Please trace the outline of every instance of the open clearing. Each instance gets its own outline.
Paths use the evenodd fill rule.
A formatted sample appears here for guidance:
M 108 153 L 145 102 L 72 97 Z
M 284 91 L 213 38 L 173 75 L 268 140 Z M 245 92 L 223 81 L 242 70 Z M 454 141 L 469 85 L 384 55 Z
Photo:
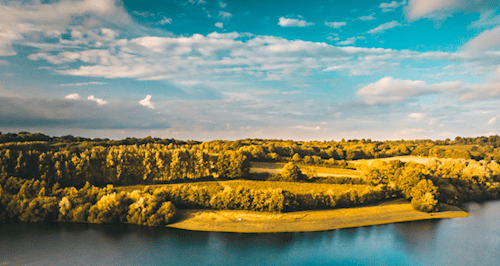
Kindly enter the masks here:
M 150 185 L 149 187 L 153 189 L 159 188 L 165 186 L 176 186 L 185 185 L 202 187 L 205 186 L 211 190 L 217 190 L 213 188 L 223 189 L 229 187 L 235 189 L 240 186 L 251 189 L 266 189 L 271 188 L 273 189 L 280 188 L 295 194 L 299 194 L 310 193 L 311 190 L 318 192 L 325 193 L 329 191 L 334 192 L 342 192 L 350 189 L 363 190 L 369 187 L 368 185 L 335 184 L 316 183 L 298 182 L 261 181 L 241 180 L 231 180 L 227 181 L 217 181 L 195 182 L 176 184 L 168 184 Z M 142 190 L 147 186 L 143 185 L 137 185 L 133 186 L 116 187 L 118 191 L 123 191 L 130 192 L 134 190 Z
M 170 227 L 189 230 L 202 231 L 232 232 L 245 233 L 266 233 L 289 232 L 321 231 L 392 223 L 432 219 L 468 217 L 467 213 L 457 207 L 444 204 L 439 205 L 440 212 L 428 213 L 420 212 L 413 209 L 410 203 L 403 199 L 397 199 L 369 206 L 330 210 L 302 211 L 286 213 L 270 213 L 247 211 L 223 210 L 180 210 L 180 217 L 178 222 L 168 225 Z
M 438 159 L 439 161 L 439 158 L 431 157 L 409 156 L 395 156 L 397 157 L 382 158 L 370 159 L 366 159 L 358 160 L 348 161 L 348 163 L 355 164 L 357 164 L 361 162 L 366 162 L 369 164 L 376 160 L 386 161 L 386 162 L 394 160 L 399 160 L 404 162 L 408 162 L 411 161 L 416 163 L 425 164 L 428 160 L 433 159 Z
M 349 169 L 335 168 L 316 166 L 310 166 L 298 164 L 299 167 L 303 173 L 307 174 L 311 172 L 316 176 L 323 177 L 359 177 L 361 174 L 361 172 L 355 170 Z M 276 173 L 281 171 L 286 163 L 255 162 L 251 162 L 250 173 L 261 173 L 265 172 L 270 173 Z

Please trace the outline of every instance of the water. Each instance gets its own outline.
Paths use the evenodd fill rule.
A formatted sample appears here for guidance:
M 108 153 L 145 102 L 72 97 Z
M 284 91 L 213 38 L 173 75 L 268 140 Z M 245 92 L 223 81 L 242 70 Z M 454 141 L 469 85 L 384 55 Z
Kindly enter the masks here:
M 245 234 L 205 232 L 195 232 L 164 228 L 152 228 L 129 225 L 54 224 L 14 224 L 0 227 L 0 265 L 500 265 L 500 201 L 481 203 L 472 203 L 465 206 L 471 217 L 463 218 L 413 222 L 309 233 Z

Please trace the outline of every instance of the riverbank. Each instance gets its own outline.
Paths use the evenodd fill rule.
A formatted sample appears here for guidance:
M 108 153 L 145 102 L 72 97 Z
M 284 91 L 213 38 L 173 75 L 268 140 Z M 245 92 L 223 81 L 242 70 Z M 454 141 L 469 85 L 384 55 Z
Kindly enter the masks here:
M 179 210 L 180 218 L 178 222 L 168 225 L 169 227 L 188 230 L 201 231 L 233 232 L 244 233 L 267 233 L 321 231 L 345 228 L 349 228 L 419 220 L 468 217 L 468 213 L 457 207 L 444 204 L 438 205 L 440 212 L 426 213 L 417 211 L 412 208 L 410 203 L 403 199 L 398 199 L 368 206 L 330 210 L 302 211 L 276 214 L 260 212 L 228 210 Z

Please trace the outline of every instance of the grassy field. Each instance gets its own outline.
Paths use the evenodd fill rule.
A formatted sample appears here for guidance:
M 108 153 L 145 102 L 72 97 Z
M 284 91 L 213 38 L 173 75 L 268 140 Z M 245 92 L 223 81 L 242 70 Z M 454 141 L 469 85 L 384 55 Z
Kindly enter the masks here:
M 426 213 L 417 211 L 412 208 L 410 203 L 403 199 L 398 199 L 385 202 L 370 206 L 320 211 L 303 211 L 277 214 L 247 211 L 213 210 L 182 210 L 178 222 L 168 225 L 170 227 L 189 230 L 202 231 L 234 232 L 245 233 L 267 233 L 319 231 L 375 225 L 410 221 L 445 218 L 455 218 L 468 216 L 468 214 L 457 207 L 441 204 L 439 205 L 440 212 Z
M 438 158 L 429 157 L 409 156 L 395 156 L 397 157 L 384 158 L 356 160 L 352 161 L 347 161 L 352 164 L 357 164 L 361 162 L 366 162 L 370 164 L 372 162 L 376 160 L 387 161 L 395 160 L 399 160 L 404 162 L 408 162 L 411 161 L 417 163 L 424 164 L 430 159 L 440 159 Z
M 361 172 L 355 170 L 349 169 L 335 168 L 316 166 L 299 165 L 301 171 L 306 174 L 312 172 L 317 176 L 325 177 L 332 176 L 338 176 L 357 177 L 361 175 Z M 251 162 L 251 166 L 250 171 L 252 173 L 260 173 L 265 172 L 272 173 L 276 173 L 281 171 L 285 164 L 285 163 L 256 162 Z
M 449 150 L 453 149 L 454 150 L 466 150 L 471 151 L 472 147 L 477 146 L 479 145 L 471 144 L 456 144 L 454 145 L 438 145 L 434 146 L 437 147 Z
M 274 188 L 272 189 L 280 188 L 284 190 L 289 191 L 295 194 L 303 194 L 308 193 L 312 190 L 324 193 L 328 191 L 337 192 L 345 191 L 350 189 L 363 190 L 370 186 L 364 185 L 336 184 L 312 183 L 290 182 L 258 181 L 241 180 L 231 180 L 227 181 L 216 181 L 198 182 L 184 183 L 193 186 L 206 186 L 210 188 L 218 188 L 223 189 L 226 187 L 236 188 L 241 186 L 252 189 L 263 189 Z M 134 190 L 143 190 L 146 185 L 137 185 L 133 186 L 116 187 L 118 191 L 123 191 L 130 192 Z M 158 188 L 164 186 L 178 186 L 184 184 L 162 184 L 160 185 L 150 185 L 151 188 Z

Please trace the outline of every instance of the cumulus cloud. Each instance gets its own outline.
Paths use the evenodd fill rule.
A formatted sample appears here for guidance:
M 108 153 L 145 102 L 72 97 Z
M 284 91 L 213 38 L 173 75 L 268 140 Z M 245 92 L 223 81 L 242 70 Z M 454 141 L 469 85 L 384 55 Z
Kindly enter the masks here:
M 221 1 L 218 3 L 221 8 L 225 8 L 227 5 L 227 4 Z
M 147 107 L 151 109 L 155 109 L 154 104 L 150 101 L 152 96 L 151 95 L 147 95 L 143 100 L 139 101 L 139 104 L 143 106 Z
M 376 18 L 374 17 L 375 13 L 373 13 L 367 16 L 362 16 L 357 18 L 357 20 L 368 21 L 374 20 Z
M 393 21 L 389 22 L 382 24 L 375 28 L 368 31 L 368 33 L 373 34 L 375 34 L 383 32 L 386 30 L 400 26 L 402 26 L 402 24 L 396 21 Z
M 219 11 L 219 17 L 223 19 L 228 19 L 232 17 L 233 15 L 231 13 L 223 11 Z
M 494 117 L 490 119 L 486 124 L 488 125 L 492 125 L 496 123 L 497 119 L 498 118 Z
M 278 25 L 282 26 L 283 27 L 304 27 L 316 25 L 314 23 L 305 21 L 306 20 L 302 20 L 290 18 L 280 17 L 279 20 Z
M 81 98 L 79 94 L 75 93 L 67 95 L 63 98 L 67 99 L 72 100 L 79 100 Z
M 447 91 L 460 88 L 464 85 L 460 82 L 445 82 L 429 85 L 425 81 L 419 80 L 414 81 L 412 80 L 404 80 L 394 79 L 391 77 L 385 77 L 374 83 L 368 84 L 356 92 L 356 95 L 361 96 L 364 102 L 371 105 L 376 104 L 385 104 L 405 101 L 412 97 L 420 96 L 428 94 L 433 94 Z
M 206 84 L 216 76 L 227 73 L 223 76 L 230 77 L 229 73 L 237 74 L 244 73 L 259 79 L 290 80 L 304 77 L 316 69 L 325 69 L 329 64 L 329 60 L 334 60 L 345 65 L 345 69 L 350 69 L 348 61 L 363 63 L 365 55 L 374 54 L 391 54 L 395 52 L 389 49 L 371 48 L 338 47 L 324 43 L 293 40 L 270 36 L 255 36 L 235 32 L 229 33 L 219 33 L 215 32 L 204 36 L 199 34 L 195 34 L 189 37 L 161 37 L 149 36 L 131 39 L 118 39 L 104 42 L 101 49 L 81 49 L 63 52 L 46 52 L 33 54 L 28 57 L 33 60 L 44 60 L 63 67 L 54 69 L 59 74 L 92 77 L 117 78 L 135 78 L 143 80 L 168 80 L 172 82 L 187 80 L 199 80 Z M 386 61 L 392 57 L 367 58 L 371 61 Z M 72 68 L 63 65 L 69 62 L 82 64 Z M 371 65 L 380 70 L 381 65 L 376 65 L 372 63 L 362 67 L 366 69 Z M 365 38 L 361 35 L 355 39 Z
M 40 128 L 49 128 L 52 130 L 60 129 L 57 134 L 68 134 L 68 130 L 75 129 L 86 129 L 90 130 L 97 129 L 111 130 L 116 129 L 162 129 L 169 128 L 170 126 L 164 115 L 152 111 L 151 109 L 143 108 L 131 102 L 123 101 L 113 105 L 109 104 L 104 108 L 95 108 L 94 102 L 86 101 L 69 101 L 66 99 L 39 99 L 31 98 L 5 97 L 0 99 L 0 128 L 15 128 L 19 130 L 30 130 L 40 132 Z
M 500 97 L 500 82 L 495 80 L 491 80 L 487 82 L 482 84 L 475 84 L 467 86 L 465 92 L 461 93 L 460 100 L 463 101 L 470 101 L 485 100 L 489 100 L 494 99 Z
M 442 19 L 451 15 L 456 12 L 465 11 L 470 12 L 474 11 L 478 11 L 490 9 L 497 9 L 500 5 L 500 1 L 482 0 L 476 0 L 472 1 L 468 0 L 448 0 L 444 1 L 424 0 L 409 0 L 407 5 L 405 9 L 405 13 L 407 17 L 411 20 L 417 20 L 421 18 L 427 18 Z
M 382 9 L 382 12 L 388 12 L 393 11 L 400 6 L 404 5 L 408 2 L 405 0 L 404 0 L 400 2 L 394 1 L 393 1 L 389 3 L 381 3 L 379 6 L 380 9 Z
M 172 23 L 172 19 L 171 18 L 163 17 L 163 19 L 159 22 L 161 25 L 170 24 Z
M 409 116 L 409 117 L 414 119 L 418 121 L 419 121 L 425 118 L 425 114 L 421 113 L 411 113 Z
M 223 27 L 223 23 L 221 22 L 217 22 L 216 24 L 215 22 L 215 27 L 222 29 Z
M 93 95 L 91 95 L 87 97 L 87 100 L 94 101 L 100 106 L 107 104 L 107 101 L 97 98 Z
M 500 25 L 492 29 L 483 31 L 481 34 L 469 41 L 464 45 L 463 50 L 475 53 L 487 51 L 494 49 L 500 48 Z
M 25 42 L 32 38 L 38 39 L 43 38 L 59 38 L 64 30 L 73 22 L 80 18 L 85 17 L 84 22 L 88 22 L 89 25 L 103 24 L 104 21 L 109 21 L 109 17 L 113 17 L 113 22 L 119 24 L 126 24 L 132 21 L 123 7 L 117 6 L 115 0 L 79 0 L 71 1 L 67 0 L 48 4 L 43 4 L 38 1 L 21 4 L 16 1 L 9 1 L 6 3 L 0 3 L 0 56 L 7 56 L 17 54 L 12 46 L 14 43 Z
M 359 36 L 355 37 L 351 37 L 346 39 L 346 40 L 339 42 L 335 43 L 338 45 L 354 45 L 356 41 L 356 40 L 361 39 L 365 39 L 365 37 L 363 36 Z
M 327 27 L 328 26 L 332 28 L 339 29 L 341 27 L 346 25 L 348 23 L 344 22 L 329 22 L 325 21 L 324 23 Z

